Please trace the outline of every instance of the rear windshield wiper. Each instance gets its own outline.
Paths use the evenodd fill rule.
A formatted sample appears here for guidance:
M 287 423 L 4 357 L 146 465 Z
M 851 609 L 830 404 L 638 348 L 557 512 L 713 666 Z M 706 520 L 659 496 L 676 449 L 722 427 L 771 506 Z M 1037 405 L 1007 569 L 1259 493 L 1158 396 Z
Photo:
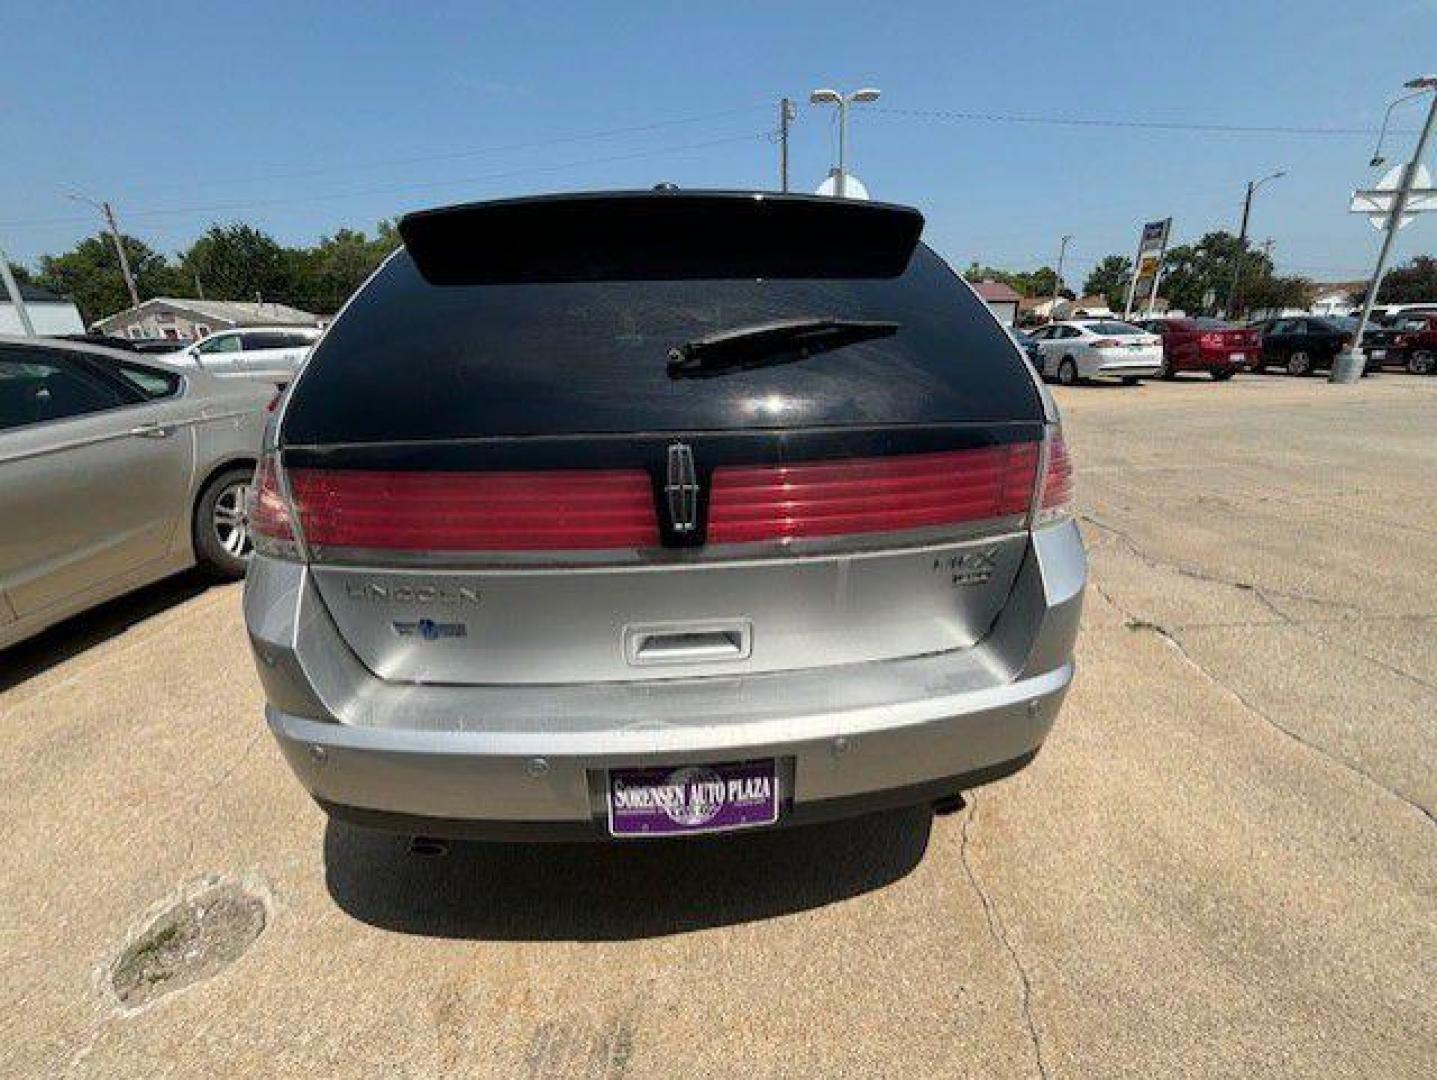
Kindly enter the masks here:
M 668 369 L 671 376 L 712 374 L 721 371 L 797 361 L 812 355 L 850 344 L 894 335 L 900 324 L 889 321 L 865 321 L 828 317 L 824 318 L 798 318 L 751 325 L 714 333 L 671 348 L 668 354 Z

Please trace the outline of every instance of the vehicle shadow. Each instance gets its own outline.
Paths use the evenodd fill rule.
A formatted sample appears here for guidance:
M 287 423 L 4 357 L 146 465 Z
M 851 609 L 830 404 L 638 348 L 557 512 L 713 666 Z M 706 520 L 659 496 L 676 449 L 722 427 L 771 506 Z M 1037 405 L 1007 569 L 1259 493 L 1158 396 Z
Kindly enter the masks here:
M 928 845 L 933 813 L 925 806 L 832 823 L 740 835 L 626 844 L 498 844 L 455 842 L 445 857 L 410 856 L 406 838 L 329 821 L 324 840 L 326 886 L 339 908 L 376 928 L 432 937 L 508 941 L 612 941 L 654 937 L 743 923 L 813 909 L 884 887 L 904 877 L 920 863 Z
M 79 613 L 7 649 L 0 650 L 0 693 L 8 690 L 122 633 L 133 626 L 199 595 L 212 583 L 197 570 L 189 570 Z

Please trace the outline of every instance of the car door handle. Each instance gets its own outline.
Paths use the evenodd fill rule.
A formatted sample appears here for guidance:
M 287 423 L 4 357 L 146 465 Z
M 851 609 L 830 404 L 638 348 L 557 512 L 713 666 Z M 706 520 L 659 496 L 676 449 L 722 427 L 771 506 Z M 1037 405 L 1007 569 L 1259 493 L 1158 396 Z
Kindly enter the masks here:
M 158 423 L 148 423 L 131 428 L 129 432 L 130 436 L 153 439 L 161 439 L 169 437 L 174 429 Z

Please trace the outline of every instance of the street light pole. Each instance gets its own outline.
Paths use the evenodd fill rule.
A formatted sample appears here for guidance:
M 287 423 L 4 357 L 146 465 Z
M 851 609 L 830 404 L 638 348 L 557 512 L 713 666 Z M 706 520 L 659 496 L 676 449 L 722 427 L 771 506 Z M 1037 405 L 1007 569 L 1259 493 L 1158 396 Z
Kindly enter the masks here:
M 71 192 L 68 197 L 75 201 L 87 204 L 100 211 L 105 221 L 113 242 L 124 280 L 133 306 L 138 307 L 140 303 L 136 283 L 123 244 L 122 239 L 111 204 L 107 201 L 97 201 Z
M 1271 180 L 1285 176 L 1285 171 L 1280 171 L 1258 180 L 1251 180 L 1247 183 L 1240 228 L 1238 249 L 1226 306 L 1228 317 L 1235 315 L 1235 307 L 1241 275 L 1243 258 L 1245 254 L 1252 201 L 1255 193 L 1261 186 Z
M 846 198 L 846 132 L 849 107 L 853 104 L 876 101 L 882 92 L 877 89 L 869 87 L 860 89 L 848 94 L 825 88 L 812 91 L 810 97 L 810 104 L 835 104 L 838 109 L 838 172 L 835 184 L 835 193 L 838 198 Z
M 1337 384 L 1350 384 L 1358 381 L 1365 367 L 1365 354 L 1362 350 L 1361 343 L 1380 289 L 1390 253 L 1428 144 L 1437 125 L 1437 92 L 1434 92 L 1426 121 L 1411 158 L 1406 166 L 1388 217 L 1384 237 L 1358 324 L 1349 347 L 1335 357 L 1328 381 Z M 1422 91 L 1437 91 L 1437 76 L 1426 76 L 1409 81 L 1406 88 Z

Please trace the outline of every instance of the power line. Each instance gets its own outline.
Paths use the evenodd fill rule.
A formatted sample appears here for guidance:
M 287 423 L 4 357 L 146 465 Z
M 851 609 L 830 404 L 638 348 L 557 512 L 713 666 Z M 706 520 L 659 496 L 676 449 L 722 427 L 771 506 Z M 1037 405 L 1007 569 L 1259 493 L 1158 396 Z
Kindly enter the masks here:
M 506 144 L 397 158 L 375 160 L 345 165 L 323 166 L 273 172 L 219 181 L 198 186 L 205 187 L 226 186 L 310 177 L 385 168 L 459 160 L 493 154 L 507 153 L 650 132 L 756 112 L 760 106 L 748 105 L 718 111 L 633 125 Z M 189 183 L 162 185 L 154 190 L 163 190 L 181 187 L 192 190 L 197 186 Z
M 1320 136 L 1372 136 L 1370 128 L 1321 127 L 1292 125 L 1242 125 L 1179 121 L 1049 116 L 1033 114 L 1011 114 L 942 110 L 878 107 L 869 111 L 874 114 L 909 118 L 971 122 L 1167 131 L 1200 132 L 1219 134 L 1248 134 Z
M 419 181 L 345 191 L 185 207 L 126 209 L 127 218 L 144 218 L 225 213 L 286 205 L 291 205 L 482 183 L 495 180 L 661 156 L 735 143 L 765 140 L 771 133 L 766 130 L 758 133 L 748 133 L 652 149 L 488 173 L 480 175 L 432 181 Z M 5 222 L 0 227 L 20 229 L 60 224 L 86 223 L 89 218 L 56 218 Z

